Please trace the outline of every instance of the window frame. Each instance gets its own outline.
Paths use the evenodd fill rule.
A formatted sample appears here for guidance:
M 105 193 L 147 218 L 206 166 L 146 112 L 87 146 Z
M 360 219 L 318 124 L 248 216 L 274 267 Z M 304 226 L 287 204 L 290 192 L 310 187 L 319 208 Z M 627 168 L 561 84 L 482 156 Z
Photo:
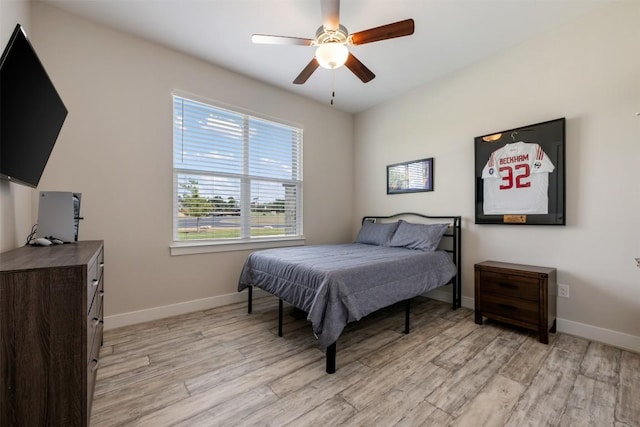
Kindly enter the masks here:
M 201 253 L 235 251 L 276 247 L 304 245 L 305 240 L 303 229 L 303 138 L 304 128 L 300 125 L 234 106 L 181 91 L 174 90 L 171 94 L 172 116 L 172 181 L 173 193 L 172 202 L 172 242 L 170 246 L 171 255 L 184 255 Z M 178 233 L 177 214 L 179 206 L 178 196 L 179 192 L 178 174 L 188 175 L 189 173 L 198 174 L 202 171 L 177 166 L 175 162 L 176 150 L 175 102 L 177 97 L 209 106 L 214 110 L 225 110 L 231 113 L 241 115 L 245 123 L 252 119 L 268 122 L 296 129 L 299 133 L 298 159 L 295 165 L 298 169 L 299 180 L 281 180 L 292 182 L 296 185 L 295 212 L 296 234 L 271 236 L 243 236 L 243 230 L 251 229 L 251 207 L 241 200 L 241 217 L 241 236 L 236 238 L 221 238 L 182 240 L 178 239 Z M 243 171 L 240 176 L 241 182 L 240 199 L 250 200 L 251 196 L 251 182 L 255 180 L 281 182 L 275 178 L 248 174 L 248 158 L 242 160 Z M 247 128 L 242 130 L 243 145 L 250 146 L 250 142 L 246 137 Z M 212 177 L 220 177 L 226 174 L 222 172 L 209 172 Z M 248 206 L 249 215 L 245 214 Z M 245 191 L 249 187 L 249 194 Z

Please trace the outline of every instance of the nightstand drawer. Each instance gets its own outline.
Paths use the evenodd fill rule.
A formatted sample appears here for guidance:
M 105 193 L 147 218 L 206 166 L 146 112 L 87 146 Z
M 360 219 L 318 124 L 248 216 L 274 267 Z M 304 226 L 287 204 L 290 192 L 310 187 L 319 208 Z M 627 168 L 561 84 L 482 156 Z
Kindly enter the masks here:
M 488 317 L 493 317 L 497 319 L 502 318 L 514 321 L 522 322 L 534 325 L 538 325 L 539 307 L 538 302 L 522 299 L 516 299 L 494 295 L 485 294 L 482 299 L 481 306 L 482 313 Z
M 538 278 L 524 275 L 516 275 L 508 273 L 503 273 L 484 270 L 481 274 L 481 284 L 482 292 L 486 294 L 494 294 L 526 299 L 536 301 L 539 299 L 539 287 Z

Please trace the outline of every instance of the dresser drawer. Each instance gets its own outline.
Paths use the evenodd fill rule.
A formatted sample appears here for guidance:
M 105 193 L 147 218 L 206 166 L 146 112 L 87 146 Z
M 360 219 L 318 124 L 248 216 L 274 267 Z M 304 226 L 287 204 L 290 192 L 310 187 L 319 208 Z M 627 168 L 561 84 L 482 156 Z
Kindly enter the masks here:
M 490 271 L 482 271 L 480 277 L 480 285 L 483 293 L 488 294 L 494 294 L 526 299 L 534 301 L 538 301 L 539 297 L 539 287 L 538 278 L 524 275 L 517 275 L 509 273 L 505 273 Z
M 100 250 L 94 262 L 88 267 L 87 274 L 87 307 L 89 312 L 92 302 L 99 287 L 99 285 L 102 280 L 103 271 L 104 265 L 104 254 L 103 250 Z
M 100 307 L 99 316 L 97 322 L 94 317 L 89 326 L 92 330 L 93 335 L 90 342 L 90 347 L 88 351 L 87 372 L 87 415 L 87 427 L 89 424 L 94 388 L 100 359 L 99 355 L 102 344 L 103 328 L 102 315 L 102 301 L 101 294 L 99 294 L 97 300 Z
M 97 300 L 97 296 L 101 290 L 103 293 L 103 282 L 102 277 L 94 282 L 88 284 L 88 294 L 87 313 L 88 317 L 95 308 L 94 305 Z
M 98 321 L 92 322 L 93 334 L 90 338 L 91 338 L 91 343 L 88 349 L 88 357 L 87 364 L 91 367 L 92 363 L 99 360 L 99 353 L 101 346 L 102 342 L 103 328 L 103 322 L 99 320 Z
M 87 427 L 90 422 L 92 403 L 96 379 L 99 366 L 99 353 L 102 346 L 104 322 L 103 323 L 104 297 L 104 279 L 103 275 L 104 263 L 104 251 L 100 250 L 95 261 L 88 269 L 87 294 L 88 307 L 87 322 L 87 352 L 86 399 L 87 403 L 86 420 Z
M 93 359 L 95 360 L 91 360 L 87 368 L 87 377 L 86 398 L 87 402 L 86 421 L 86 426 L 90 425 L 92 403 L 95 385 L 99 363 L 97 359 Z
M 539 305 L 535 302 L 530 300 L 509 298 L 497 295 L 485 294 L 482 299 L 480 307 L 484 316 L 496 318 L 497 320 L 506 319 L 510 321 L 522 322 L 536 326 L 539 322 Z
M 93 350 L 98 332 L 100 332 L 103 324 L 103 300 L 104 292 L 101 284 L 97 292 L 87 318 L 87 362 L 90 362 L 93 356 Z M 101 333 L 100 336 L 100 340 L 97 341 L 101 343 Z

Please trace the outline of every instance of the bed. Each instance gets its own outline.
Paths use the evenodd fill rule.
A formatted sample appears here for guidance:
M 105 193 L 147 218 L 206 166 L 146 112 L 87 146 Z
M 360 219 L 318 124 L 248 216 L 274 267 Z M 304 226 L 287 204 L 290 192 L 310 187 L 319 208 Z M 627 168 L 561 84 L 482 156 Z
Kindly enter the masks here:
M 249 255 L 240 274 L 238 292 L 248 288 L 248 313 L 252 312 L 252 289 L 257 287 L 279 298 L 278 335 L 282 337 L 283 301 L 306 313 L 321 347 L 326 350 L 326 372 L 333 373 L 336 368 L 336 343 L 345 326 L 373 312 L 401 301 L 405 302 L 405 334 L 410 332 L 410 299 L 447 284 L 452 284 L 452 309 L 459 309 L 461 301 L 461 216 L 430 216 L 414 213 L 402 213 L 389 216 L 368 216 L 362 219 L 362 227 L 354 243 L 331 245 L 317 245 L 279 248 L 256 251 Z

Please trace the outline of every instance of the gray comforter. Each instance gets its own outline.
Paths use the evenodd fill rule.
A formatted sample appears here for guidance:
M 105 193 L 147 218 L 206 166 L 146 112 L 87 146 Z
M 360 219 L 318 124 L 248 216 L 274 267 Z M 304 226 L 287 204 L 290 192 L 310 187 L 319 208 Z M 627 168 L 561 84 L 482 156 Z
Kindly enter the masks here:
M 448 283 L 457 271 L 449 254 L 443 251 L 425 252 L 414 250 L 353 243 L 353 244 L 309 246 L 263 250 L 249 254 L 239 278 L 238 292 L 249 286 L 258 287 L 305 311 L 321 346 L 325 348 L 337 340 L 347 323 L 358 320 L 379 309 L 416 296 Z

